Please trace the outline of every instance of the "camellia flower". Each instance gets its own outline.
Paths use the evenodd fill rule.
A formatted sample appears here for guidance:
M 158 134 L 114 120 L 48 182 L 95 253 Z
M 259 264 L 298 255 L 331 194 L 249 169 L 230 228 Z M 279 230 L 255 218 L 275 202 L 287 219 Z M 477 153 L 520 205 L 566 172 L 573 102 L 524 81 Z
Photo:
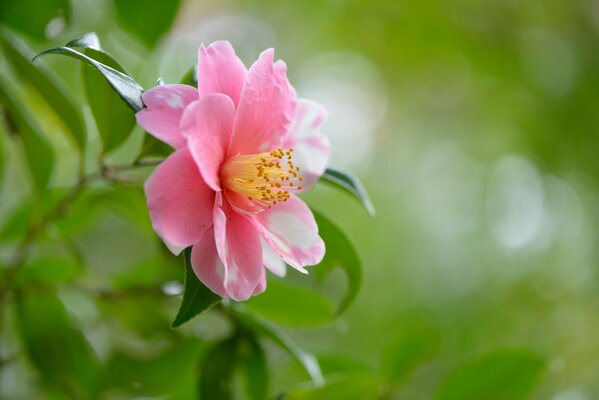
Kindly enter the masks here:
M 196 275 L 206 286 L 219 295 L 241 301 L 264 291 L 266 286 L 265 268 L 282 277 L 285 273 L 285 263 L 305 273 L 305 266 L 317 264 L 323 259 L 325 248 L 311 210 L 296 195 L 312 186 L 325 171 L 331 150 L 327 138 L 318 130 L 328 114 L 319 104 L 298 98 L 286 75 L 286 64 L 280 60 L 275 62 L 272 48 L 261 53 L 257 61 L 247 70 L 228 42 L 220 41 L 199 49 L 198 88 L 179 84 L 161 85 L 146 91 L 143 96 L 146 108 L 136 114 L 138 123 L 151 134 L 177 149 L 152 172 L 144 187 L 153 228 L 173 253 L 178 254 L 186 247 L 192 246 L 191 262 Z

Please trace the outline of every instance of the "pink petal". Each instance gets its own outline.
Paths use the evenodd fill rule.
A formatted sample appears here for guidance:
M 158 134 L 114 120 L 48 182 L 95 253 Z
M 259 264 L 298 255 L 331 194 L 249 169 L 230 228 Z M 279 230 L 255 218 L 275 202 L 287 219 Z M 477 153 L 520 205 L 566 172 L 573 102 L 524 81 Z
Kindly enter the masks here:
M 217 192 L 214 210 L 214 228 L 217 251 L 224 265 L 225 279 L 224 287 L 228 296 L 237 301 L 245 301 L 257 291 L 263 290 L 265 271 L 262 260 L 262 249 L 258 232 L 249 217 L 235 212 L 223 199 L 221 192 Z
M 250 68 L 247 79 L 244 85 L 238 107 L 229 156 L 240 154 L 253 154 L 272 150 L 279 145 L 294 113 L 296 96 L 286 77 L 286 68 L 284 63 L 280 61 L 273 65 L 274 50 L 270 49 L 261 53 L 260 57 Z
M 286 267 L 285 263 L 279 254 L 278 254 L 262 239 L 263 261 L 266 268 L 276 275 L 282 277 L 286 276 Z
M 206 183 L 215 191 L 221 191 L 220 184 L 219 171 L 230 142 L 235 113 L 235 108 L 231 99 L 224 94 L 210 94 L 191 104 L 186 108 L 181 121 L 181 131 L 187 139 L 188 147 Z
M 199 98 L 197 89 L 190 86 L 178 84 L 170 84 L 157 86 L 144 92 L 142 96 L 146 108 L 136 113 L 136 117 L 138 124 L 155 137 L 165 142 L 175 148 L 180 148 L 185 146 L 186 142 L 179 130 L 179 124 L 183 111 L 187 105 Z
M 178 251 L 197 242 L 205 231 L 212 225 L 212 210 L 214 202 L 214 192 L 204 182 L 189 151 L 184 148 L 176 151 L 157 167 L 145 184 L 145 191 L 149 212 L 154 229 L 170 248 Z
M 215 293 L 223 297 L 227 297 L 224 285 L 224 266 L 218 255 L 216 247 L 213 227 L 205 231 L 202 237 L 192 248 L 191 258 L 192 268 L 197 276 L 203 284 Z
M 198 76 L 198 85 L 200 97 L 203 97 L 211 93 L 221 93 L 230 97 L 237 106 L 247 74 L 247 69 L 240 59 L 236 56 L 235 52 L 230 43 L 226 41 L 217 41 L 205 48 L 203 44 L 200 46 L 199 53 Z
M 288 201 L 277 204 L 270 209 L 254 216 L 254 220 L 261 229 L 263 238 L 288 264 L 302 272 L 308 273 L 303 267 L 317 264 L 322 260 L 325 250 L 324 243 L 318 233 L 318 227 L 312 213 L 306 204 L 294 195 Z
M 294 149 L 293 158 L 294 164 L 300 167 L 300 175 L 303 179 L 302 184 L 304 191 L 312 187 L 324 172 L 328 164 L 330 157 L 330 143 L 327 137 L 320 132 L 320 127 L 326 120 L 328 112 L 325 108 L 318 104 L 304 99 L 298 99 L 294 117 L 289 127 L 286 138 L 281 147 Z

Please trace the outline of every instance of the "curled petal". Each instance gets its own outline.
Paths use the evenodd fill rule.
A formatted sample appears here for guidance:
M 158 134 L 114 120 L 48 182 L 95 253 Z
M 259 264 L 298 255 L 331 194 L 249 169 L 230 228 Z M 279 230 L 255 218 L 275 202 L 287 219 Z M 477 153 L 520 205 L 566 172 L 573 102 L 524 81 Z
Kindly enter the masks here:
M 198 100 L 199 97 L 197 89 L 190 86 L 178 84 L 170 84 L 157 86 L 143 93 L 142 98 L 147 107 L 136 113 L 137 122 L 148 132 L 160 140 L 175 148 L 180 148 L 186 146 L 186 140 L 180 133 L 179 125 L 183 111 L 191 102 Z
M 219 171 L 230 142 L 235 113 L 234 104 L 230 98 L 222 94 L 210 94 L 197 101 L 192 103 L 186 108 L 181 121 L 181 130 L 187 141 L 188 147 L 206 183 L 215 191 L 221 191 Z
M 294 113 L 296 97 L 293 89 L 287 80 L 285 64 L 281 61 L 273 64 L 274 51 L 270 49 L 263 52 L 250 69 L 242 91 L 238 106 L 229 155 L 260 153 L 278 147 L 281 142 Z
M 206 47 L 202 44 L 199 50 L 198 77 L 198 85 L 200 97 L 203 97 L 211 93 L 221 93 L 226 95 L 231 98 L 235 106 L 237 106 L 247 74 L 247 70 L 245 66 L 242 62 L 236 55 L 234 50 L 230 43 L 226 41 L 217 41 Z
M 282 147 L 294 149 L 294 163 L 301 167 L 300 174 L 303 180 L 302 185 L 304 191 L 312 187 L 324 172 L 328 165 L 330 157 L 330 143 L 327 137 L 320 132 L 320 127 L 326 120 L 328 112 L 325 108 L 314 102 L 302 99 L 298 99 L 295 114 L 287 133 L 285 141 Z
M 212 210 L 214 202 L 214 191 L 205 184 L 191 155 L 188 150 L 184 148 L 176 151 L 157 167 L 145 184 L 145 191 L 149 212 L 154 229 L 172 251 L 176 252 L 197 242 L 212 224 Z
M 303 266 L 316 265 L 322 260 L 325 250 L 324 243 L 318 233 L 318 227 L 312 213 L 306 204 L 294 195 L 289 200 L 279 204 L 259 214 L 253 216 L 254 220 L 261 229 L 261 234 L 266 243 L 282 257 L 288 264 L 302 272 L 307 273 Z
M 265 289 L 264 281 L 265 271 L 263 266 L 262 251 L 259 234 L 249 217 L 235 212 L 227 202 L 223 202 L 222 192 L 217 192 L 214 210 L 214 228 L 217 251 L 224 265 L 224 285 L 226 294 L 234 300 L 239 301 L 245 301 L 255 293 Z

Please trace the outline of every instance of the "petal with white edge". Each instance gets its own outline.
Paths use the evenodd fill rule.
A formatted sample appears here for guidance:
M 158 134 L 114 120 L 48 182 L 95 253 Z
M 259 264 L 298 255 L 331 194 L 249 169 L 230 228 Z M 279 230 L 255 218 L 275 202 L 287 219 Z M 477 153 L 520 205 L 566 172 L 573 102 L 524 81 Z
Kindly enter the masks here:
M 254 216 L 254 220 L 260 228 L 263 239 L 284 259 L 286 263 L 303 273 L 307 273 L 304 267 L 318 264 L 324 256 L 325 248 L 324 243 L 318 233 L 318 227 L 310 209 L 302 200 L 292 195 L 288 201 L 277 204 L 270 209 Z
M 184 110 L 190 103 L 199 99 L 198 90 L 191 86 L 179 84 L 166 84 L 157 86 L 144 92 L 142 98 L 146 107 L 140 111 L 136 113 L 137 122 L 148 132 L 160 140 L 177 149 L 186 146 L 186 141 L 179 128 L 179 124 Z

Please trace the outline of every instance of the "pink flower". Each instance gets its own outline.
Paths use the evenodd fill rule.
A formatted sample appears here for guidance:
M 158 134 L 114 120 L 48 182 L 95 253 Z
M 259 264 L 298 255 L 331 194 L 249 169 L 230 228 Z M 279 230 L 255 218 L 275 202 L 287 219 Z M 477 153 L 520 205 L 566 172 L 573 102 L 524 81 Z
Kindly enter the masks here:
M 220 41 L 199 49 L 198 88 L 177 84 L 157 86 L 144 93 L 143 98 L 146 108 L 137 113 L 137 121 L 148 132 L 177 149 L 154 172 L 145 183 L 145 191 L 153 227 L 171 251 L 177 254 L 192 245 L 191 262 L 196 275 L 206 286 L 219 295 L 241 301 L 264 291 L 266 286 L 265 267 L 279 276 L 285 275 L 285 263 L 303 272 L 305 266 L 317 264 L 322 260 L 325 249 L 311 210 L 296 195 L 312 186 L 325 170 L 330 152 L 329 141 L 318 130 L 328 114 L 320 105 L 296 97 L 295 91 L 287 80 L 285 63 L 280 60 L 275 62 L 273 49 L 265 50 L 248 71 L 228 42 Z

